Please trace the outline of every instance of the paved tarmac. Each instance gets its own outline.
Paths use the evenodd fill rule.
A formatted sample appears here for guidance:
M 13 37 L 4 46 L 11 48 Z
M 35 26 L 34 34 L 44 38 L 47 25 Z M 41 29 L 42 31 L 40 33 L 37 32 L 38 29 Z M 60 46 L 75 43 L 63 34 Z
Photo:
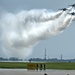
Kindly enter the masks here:
M 75 70 L 50 70 L 42 71 L 44 70 L 40 71 L 41 70 L 37 71 L 33 71 L 24 69 L 0 69 L 0 75 L 44 75 L 46 73 L 48 75 L 75 75 Z

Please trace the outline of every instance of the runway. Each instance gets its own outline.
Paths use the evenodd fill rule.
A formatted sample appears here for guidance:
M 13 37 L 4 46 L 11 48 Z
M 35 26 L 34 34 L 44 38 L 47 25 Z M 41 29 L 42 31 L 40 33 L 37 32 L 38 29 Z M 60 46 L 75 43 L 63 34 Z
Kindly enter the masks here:
M 44 75 L 44 73 L 47 73 L 47 75 L 75 75 L 75 70 L 50 70 L 42 71 L 44 70 L 40 71 L 41 70 L 37 71 L 32 71 L 34 70 L 30 71 L 32 70 L 20 69 L 0 69 L 0 75 Z

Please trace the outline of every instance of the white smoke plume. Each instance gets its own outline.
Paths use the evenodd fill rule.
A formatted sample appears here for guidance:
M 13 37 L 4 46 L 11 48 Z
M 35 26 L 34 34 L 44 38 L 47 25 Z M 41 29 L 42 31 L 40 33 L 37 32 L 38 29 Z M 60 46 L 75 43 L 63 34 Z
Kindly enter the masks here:
M 11 13 L 7 13 L 2 15 L 0 19 L 0 56 L 7 57 L 14 57 L 25 58 L 29 56 L 32 52 L 32 50 L 33 46 L 42 40 L 47 39 L 48 37 L 56 35 L 64 31 L 64 29 L 65 29 L 69 26 L 73 19 L 73 16 L 72 16 L 66 13 L 68 12 L 68 13 L 72 11 L 70 10 L 68 11 L 67 9 L 67 12 L 60 11 L 56 12 L 51 12 L 45 9 L 42 10 L 38 10 L 22 11 L 20 12 L 15 14 Z

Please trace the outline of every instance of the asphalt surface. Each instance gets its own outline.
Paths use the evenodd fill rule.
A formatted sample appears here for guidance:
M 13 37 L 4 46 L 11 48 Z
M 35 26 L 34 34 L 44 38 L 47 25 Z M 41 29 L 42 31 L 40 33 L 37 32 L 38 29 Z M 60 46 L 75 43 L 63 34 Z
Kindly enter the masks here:
M 20 69 L 0 69 L 0 75 L 45 75 L 45 73 L 48 75 L 75 75 L 75 70 L 47 70 L 45 71 L 41 70 L 43 71 L 37 70 L 39 71 L 34 70 L 36 71 L 32 70 Z

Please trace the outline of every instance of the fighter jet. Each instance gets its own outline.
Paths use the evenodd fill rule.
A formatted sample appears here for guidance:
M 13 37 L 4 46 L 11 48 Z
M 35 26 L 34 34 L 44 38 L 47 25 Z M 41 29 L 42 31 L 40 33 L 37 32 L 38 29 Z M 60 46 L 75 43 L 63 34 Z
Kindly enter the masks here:
M 58 10 L 63 10 L 64 11 L 69 10 L 67 8 L 63 8 Z
M 71 4 L 73 5 L 68 5 L 74 7 L 75 7 L 75 4 Z
M 75 15 L 75 12 L 71 12 L 73 13 L 69 13 L 67 14 L 74 15 Z

